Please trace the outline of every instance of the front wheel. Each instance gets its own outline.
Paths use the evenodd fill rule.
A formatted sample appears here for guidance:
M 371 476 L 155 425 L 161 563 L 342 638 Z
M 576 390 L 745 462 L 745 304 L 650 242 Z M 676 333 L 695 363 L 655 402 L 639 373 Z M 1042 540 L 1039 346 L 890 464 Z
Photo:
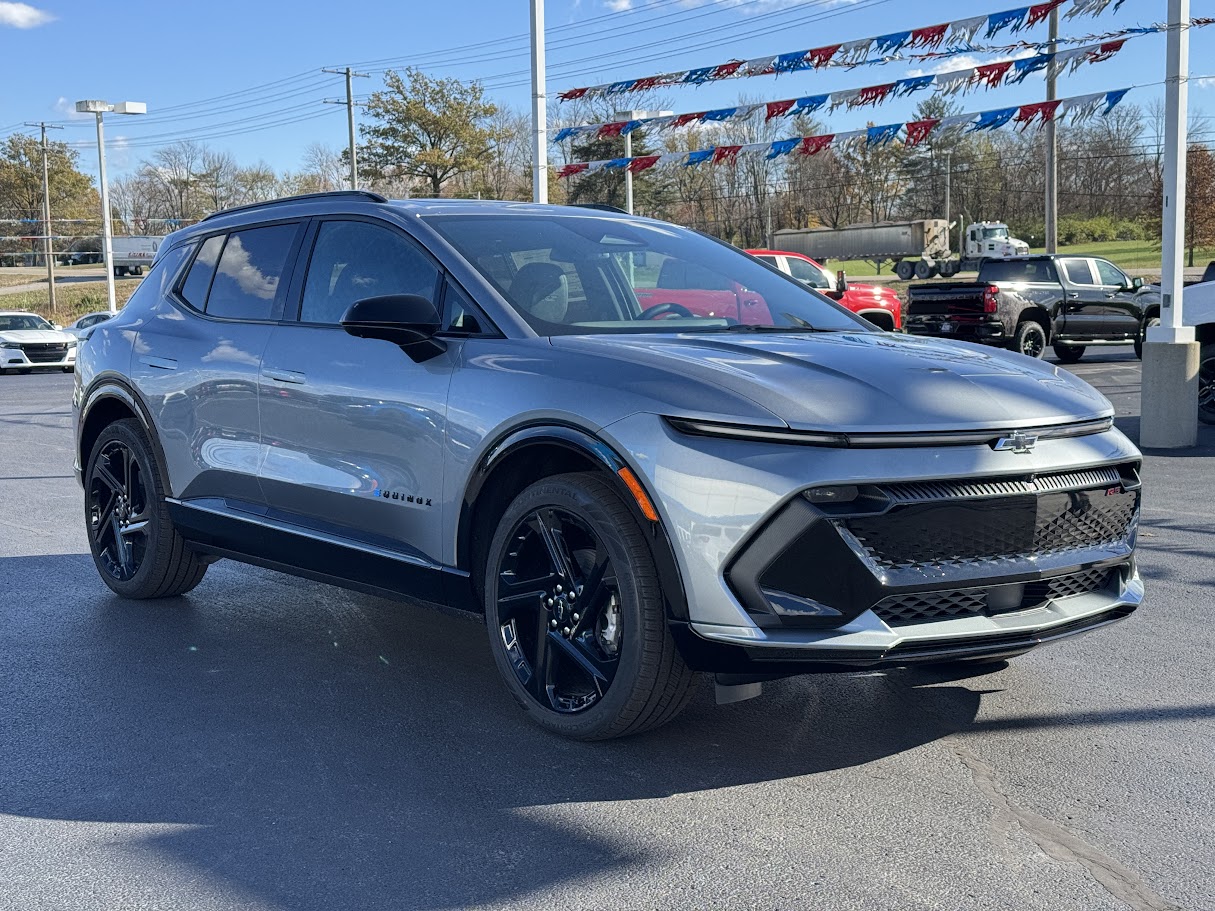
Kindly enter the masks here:
M 1215 425 L 1215 342 L 1209 342 L 1202 346 L 1200 358 L 1199 379 L 1199 392 L 1198 417 L 1203 423 Z
M 1152 328 L 1160 325 L 1160 319 L 1156 316 L 1145 321 L 1141 328 L 1140 334 L 1134 345 L 1134 349 L 1136 357 L 1142 359 L 1143 353 L 1143 345 L 1147 337 L 1148 331 Z
M 1038 322 L 1031 320 L 1026 320 L 1018 325 L 1013 340 L 1013 350 L 1030 357 L 1039 358 L 1043 356 L 1047 342 L 1046 332 Z
M 685 665 L 668 630 L 660 583 L 646 541 L 627 504 L 606 481 L 593 474 L 565 474 L 538 482 L 523 490 L 501 517 L 487 556 L 483 588 L 488 631 L 495 662 L 513 696 L 533 720 L 553 732 L 579 740 L 598 740 L 637 733 L 666 723 L 682 710 L 691 696 L 695 675 Z
M 1086 346 L 1070 345 L 1056 342 L 1052 347 L 1056 357 L 1060 362 L 1070 364 L 1079 362 L 1086 350 Z

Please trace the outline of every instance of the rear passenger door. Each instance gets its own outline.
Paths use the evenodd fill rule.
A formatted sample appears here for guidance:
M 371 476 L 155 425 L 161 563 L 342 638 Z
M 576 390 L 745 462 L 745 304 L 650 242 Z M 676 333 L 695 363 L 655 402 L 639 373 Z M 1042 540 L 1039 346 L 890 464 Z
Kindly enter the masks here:
M 443 274 L 437 263 L 398 227 L 374 220 L 345 217 L 315 220 L 308 232 L 285 320 L 274 329 L 263 358 L 260 382 L 263 454 L 260 475 L 272 516 L 330 537 L 390 551 L 426 565 L 442 561 L 443 452 L 451 372 L 459 357 L 458 342 L 424 363 L 416 363 L 392 342 L 349 336 L 339 324 L 343 315 L 358 299 L 395 294 L 419 294 L 442 306 Z
M 1060 331 L 1066 338 L 1087 339 L 1098 339 L 1104 337 L 1106 329 L 1106 314 L 1107 302 L 1105 292 L 1100 286 L 1090 260 L 1082 257 L 1069 257 L 1058 260 L 1060 276 L 1063 285 L 1064 299 L 1062 309 L 1064 321 Z
M 152 410 L 161 434 L 176 495 L 184 499 L 219 498 L 238 503 L 260 504 L 264 500 L 258 478 L 260 427 L 258 404 L 258 370 L 275 321 L 281 316 L 292 265 L 304 223 L 291 220 L 205 236 L 191 251 L 192 258 L 160 305 L 139 331 L 132 360 L 132 375 Z

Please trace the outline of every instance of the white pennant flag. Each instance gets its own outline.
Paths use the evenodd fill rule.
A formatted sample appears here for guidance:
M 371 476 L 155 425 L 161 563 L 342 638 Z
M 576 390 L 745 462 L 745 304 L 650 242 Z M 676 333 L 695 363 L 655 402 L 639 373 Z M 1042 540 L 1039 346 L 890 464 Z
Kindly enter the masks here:
M 686 161 L 687 156 L 687 152 L 672 152 L 661 155 L 655 167 L 663 167 L 677 164 L 681 164 Z
M 954 95 L 958 93 L 973 81 L 975 74 L 975 68 L 940 74 L 935 77 L 935 84 L 942 95 Z
M 1073 71 L 1081 64 L 1083 56 L 1087 53 L 1087 48 L 1078 48 L 1058 52 L 1047 66 L 1047 79 L 1057 78 L 1070 66 Z
M 978 16 L 952 22 L 950 26 L 950 42 L 960 42 L 968 45 L 973 41 L 978 31 L 988 23 L 989 16 Z
M 950 130 L 955 130 L 970 125 L 975 119 L 975 114 L 958 114 L 942 119 L 936 128 L 935 133 L 940 134 Z
M 762 75 L 768 72 L 777 58 L 774 54 L 769 56 L 761 57 L 746 61 L 745 65 L 739 71 L 737 75 Z
M 829 109 L 832 113 L 842 106 L 849 105 L 861 94 L 862 89 L 850 89 L 831 93 L 829 97 L 830 101 L 830 105 Z
M 771 148 L 771 142 L 757 142 L 743 145 L 740 150 L 740 154 L 756 154 L 762 152 L 766 154 Z
M 857 64 L 865 62 L 868 58 L 869 51 L 873 41 L 872 37 L 844 43 L 837 53 L 836 59 L 845 64 Z
M 675 115 L 657 117 L 648 119 L 644 123 L 645 128 L 657 131 L 665 129 L 676 119 Z
M 1056 118 L 1070 117 L 1073 124 L 1080 124 L 1094 117 L 1106 102 L 1106 91 L 1064 100 L 1059 106 L 1056 113 Z
M 858 130 L 848 132 L 835 134 L 832 146 L 844 150 L 845 150 L 855 145 L 862 140 L 867 140 L 868 134 L 868 130 Z
M 1112 0 L 1074 0 L 1074 6 L 1066 13 L 1065 18 L 1069 19 L 1083 15 L 1090 15 L 1095 16 L 1100 15 Z

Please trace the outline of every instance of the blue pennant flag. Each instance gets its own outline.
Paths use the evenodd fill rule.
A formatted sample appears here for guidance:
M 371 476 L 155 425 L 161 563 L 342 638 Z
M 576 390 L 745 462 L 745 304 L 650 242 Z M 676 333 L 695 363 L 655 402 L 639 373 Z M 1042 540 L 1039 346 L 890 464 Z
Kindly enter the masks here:
M 683 165 L 687 166 L 698 165 L 711 159 L 714 153 L 714 149 L 691 151 Z
M 766 156 L 767 161 L 789 154 L 796 148 L 800 141 L 800 139 L 796 138 L 776 141 L 771 144 L 770 150 Z
M 702 84 L 710 79 L 712 73 L 716 67 L 701 67 L 690 71 L 685 75 L 682 81 L 685 83 Z
M 911 31 L 903 31 L 905 32 L 894 33 L 878 37 L 874 39 L 874 49 L 880 54 L 889 54 L 894 53 L 901 49 L 911 38 Z
M 794 107 L 790 115 L 813 113 L 827 104 L 830 99 L 830 95 L 824 94 L 823 95 L 802 97 L 797 99 Z
M 642 120 L 629 120 L 621 130 L 621 136 L 627 135 L 644 125 Z
M 1017 115 L 1020 107 L 1011 107 L 1003 109 L 980 113 L 977 121 L 973 124 L 968 132 L 972 132 L 997 129 L 1005 125 Z
M 553 141 L 560 142 L 576 134 L 576 130 L 571 127 L 566 127 L 558 131 Z
M 606 161 L 603 166 L 604 169 L 622 169 L 627 167 L 632 159 L 625 157 L 623 157 Z
M 986 34 L 986 38 L 990 39 L 1006 28 L 1015 28 L 1026 19 L 1030 8 L 1026 7 L 1020 9 L 991 14 L 988 18 L 988 28 Z
M 935 77 L 931 75 L 913 77 L 900 80 L 895 84 L 894 94 L 900 96 L 906 96 L 918 91 L 931 87 L 934 83 Z
M 1102 114 L 1107 114 L 1117 105 L 1119 104 L 1130 90 L 1130 88 L 1111 91 L 1106 94 L 1106 106 Z
M 870 127 L 867 131 L 867 145 L 884 145 L 889 143 L 895 139 L 905 125 L 901 122 L 899 123 Z
M 785 73 L 807 68 L 811 66 L 806 60 L 806 51 L 798 51 L 779 55 L 772 66 L 776 73 Z
M 1042 54 L 1037 56 L 1015 60 L 1012 71 L 1005 79 L 1005 84 L 1015 84 L 1023 82 L 1030 74 L 1047 68 L 1050 62 L 1054 58 L 1054 54 Z
M 637 81 L 635 80 L 626 80 L 610 84 L 605 93 L 606 94 L 612 94 L 623 93 L 629 91 Z
M 718 122 L 727 120 L 734 116 L 738 110 L 738 106 L 735 107 L 711 110 L 704 113 L 700 118 L 701 122 Z

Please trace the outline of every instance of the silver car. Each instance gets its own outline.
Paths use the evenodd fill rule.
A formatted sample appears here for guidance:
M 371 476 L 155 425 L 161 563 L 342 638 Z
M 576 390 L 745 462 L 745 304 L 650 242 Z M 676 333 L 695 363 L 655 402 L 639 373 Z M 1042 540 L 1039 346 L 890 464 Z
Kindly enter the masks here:
M 1092 388 L 1058 367 L 999 350 L 881 333 L 813 290 L 725 244 L 667 223 L 586 208 L 448 200 L 390 201 L 362 191 L 293 198 L 223 212 L 167 238 L 158 262 L 120 314 L 98 326 L 80 356 L 75 391 L 77 450 L 91 550 L 103 581 L 125 598 L 175 597 L 197 587 L 211 562 L 225 557 L 378 594 L 432 601 L 484 614 L 494 657 L 507 687 L 530 717 L 559 734 L 588 740 L 630 734 L 668 722 L 687 704 L 699 671 L 714 674 L 722 700 L 753 694 L 760 682 L 801 673 L 882 669 L 920 663 L 997 661 L 1130 615 L 1144 596 L 1133 558 L 1139 509 L 1139 452 L 1112 424 L 1112 406 Z

